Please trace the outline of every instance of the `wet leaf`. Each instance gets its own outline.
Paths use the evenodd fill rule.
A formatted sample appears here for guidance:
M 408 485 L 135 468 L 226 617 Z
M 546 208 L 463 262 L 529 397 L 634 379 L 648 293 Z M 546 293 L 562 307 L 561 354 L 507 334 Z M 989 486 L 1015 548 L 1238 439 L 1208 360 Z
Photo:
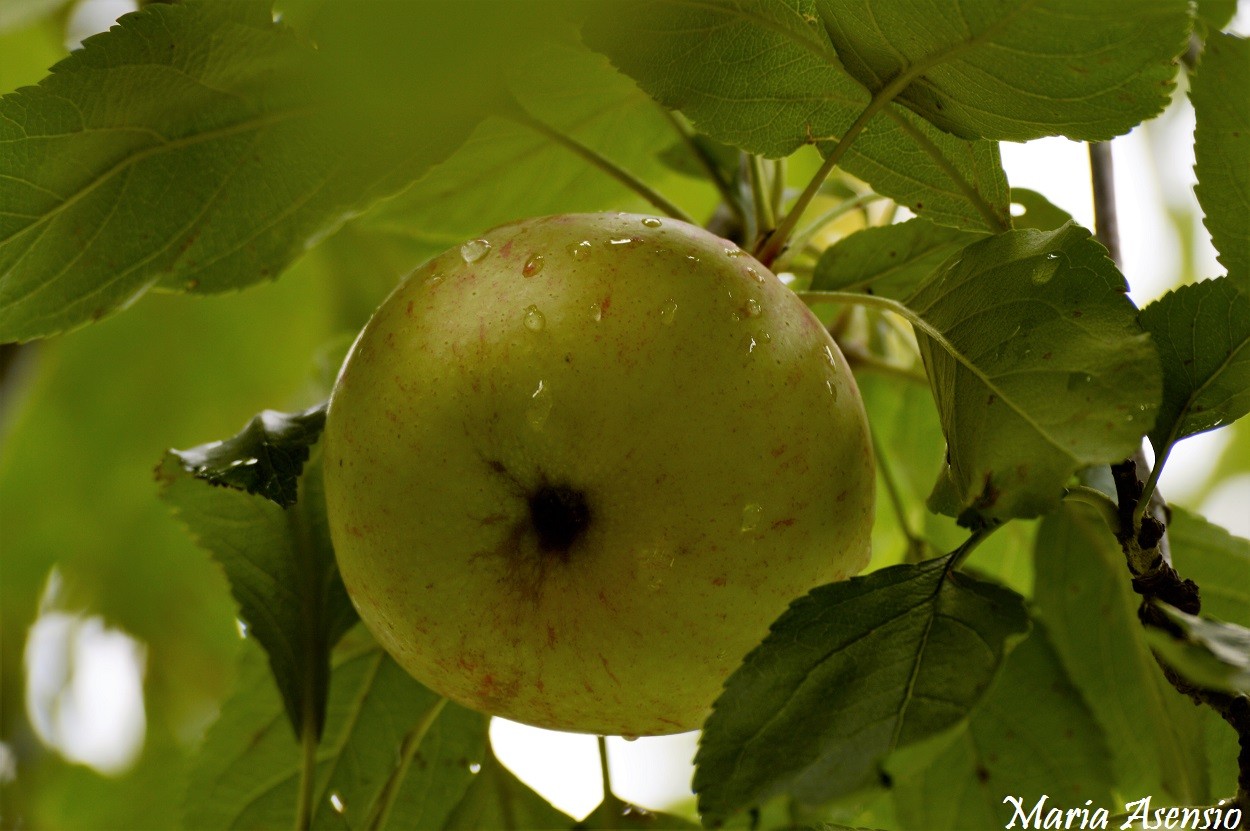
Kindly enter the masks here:
M 862 787 L 876 776 L 877 765 L 890 751 L 927 738 L 965 719 L 992 681 L 1012 639 L 1028 627 L 1022 599 L 1013 592 L 951 570 L 945 556 L 916 565 L 899 565 L 817 589 L 793 604 L 728 681 L 705 726 L 696 760 L 695 789 L 703 819 L 721 819 L 781 792 L 793 794 L 801 803 L 820 803 Z

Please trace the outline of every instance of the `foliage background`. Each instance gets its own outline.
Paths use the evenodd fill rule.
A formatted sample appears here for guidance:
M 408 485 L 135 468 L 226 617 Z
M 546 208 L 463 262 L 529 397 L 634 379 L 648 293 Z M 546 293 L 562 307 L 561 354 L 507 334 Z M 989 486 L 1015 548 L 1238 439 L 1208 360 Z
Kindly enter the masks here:
M 639 198 L 566 158 L 563 151 L 507 124 L 487 121 L 455 162 L 366 221 L 351 222 L 305 255 L 279 280 L 215 298 L 150 292 L 124 314 L 9 354 L 0 407 L 0 576 L 4 599 L 0 609 L 0 777 L 6 816 L 17 807 L 33 828 L 154 828 L 152 817 L 178 817 L 192 756 L 234 684 L 244 643 L 234 624 L 235 608 L 221 572 L 156 499 L 153 468 L 164 448 L 186 447 L 231 434 L 262 408 L 296 411 L 323 399 L 345 341 L 399 276 L 429 255 L 518 210 L 513 204 L 492 204 L 495 190 L 527 199 L 526 214 L 583 207 L 642 209 Z M 74 674 L 90 659 L 69 649 L 90 619 L 141 643 L 143 729 L 141 752 L 106 774 L 65 757 L 91 728 L 75 722 Z M 717 198 L 712 188 L 667 168 L 651 151 L 671 138 L 666 124 L 640 95 L 623 86 L 620 99 L 579 123 L 579 139 L 603 146 L 699 219 L 707 217 Z M 1121 168 L 1120 177 L 1159 178 L 1169 235 L 1151 242 L 1150 260 L 1165 243 L 1179 250 L 1176 284 L 1212 275 L 1185 172 L 1173 122 L 1186 106 L 1180 89 L 1172 111 L 1139 131 L 1149 167 Z M 77 13 L 73 4 L 0 2 L 0 90 L 35 82 L 65 53 L 65 39 Z M 1190 479 L 1164 492 L 1196 510 L 1213 494 L 1224 493 L 1223 504 L 1245 503 L 1244 488 L 1229 498 L 1229 483 L 1250 488 L 1250 429 L 1244 419 L 1215 440 L 1182 448 L 1196 463 Z M 914 421 L 908 403 L 871 377 L 861 381 L 873 420 L 886 440 L 905 446 Z M 1032 527 L 980 553 L 974 563 L 1027 592 L 1034 577 L 1027 551 Z M 454 189 L 479 196 L 445 204 L 454 212 L 440 223 L 423 224 L 423 206 Z M 59 625 L 63 637 L 45 639 L 36 657 L 27 637 L 39 620 Z M 481 182 L 501 174 L 500 146 L 527 162 L 487 190 Z M 42 660 L 52 686 L 33 696 L 29 669 Z M 792 182 L 802 183 L 815 167 L 815 157 L 800 155 L 791 167 Z M 890 557 L 904 541 L 884 526 L 875 547 Z M 1133 235 L 1129 227 L 1126 273 L 1135 286 Z M 953 526 L 931 528 L 934 538 L 957 541 Z M 572 49 L 562 59 L 574 71 L 580 58 Z M 1167 288 L 1157 284 L 1139 305 Z M 1086 208 L 1055 200 L 1076 214 Z M 1212 777 L 1228 776 L 1213 764 Z

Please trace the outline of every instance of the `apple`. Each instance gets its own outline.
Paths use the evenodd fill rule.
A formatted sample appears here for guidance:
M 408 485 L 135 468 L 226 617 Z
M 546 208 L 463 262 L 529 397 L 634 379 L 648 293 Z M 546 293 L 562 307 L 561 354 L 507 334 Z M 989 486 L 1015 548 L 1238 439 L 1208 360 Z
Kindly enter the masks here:
M 335 384 L 325 430 L 325 490 L 332 537 L 343 580 L 365 624 L 394 659 L 428 688 L 471 708 L 548 729 L 633 736 L 682 732 L 700 727 L 725 680 L 794 597 L 860 571 L 868 561 L 874 500 L 874 469 L 867 424 L 856 384 L 833 339 L 800 299 L 758 261 L 705 230 L 670 219 L 615 213 L 551 216 L 504 225 L 428 261 L 392 293 L 360 334 Z

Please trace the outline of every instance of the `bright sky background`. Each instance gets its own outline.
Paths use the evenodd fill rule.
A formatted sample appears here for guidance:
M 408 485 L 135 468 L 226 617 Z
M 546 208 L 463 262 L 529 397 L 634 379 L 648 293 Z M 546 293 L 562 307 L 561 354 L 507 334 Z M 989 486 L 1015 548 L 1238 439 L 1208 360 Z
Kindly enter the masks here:
M 102 620 L 49 611 L 31 631 L 27 653 L 29 677 L 28 704 L 36 731 L 68 756 L 106 771 L 124 768 L 141 746 L 144 730 L 142 695 L 145 649 L 124 633 L 105 627 Z M 1140 128 L 1113 143 L 1124 266 L 1134 300 L 1141 306 L 1174 286 L 1181 271 L 1181 258 L 1165 205 L 1193 205 L 1192 111 L 1185 104 L 1146 129 Z M 596 743 L 592 736 L 552 733 L 496 719 L 490 732 L 497 754 L 511 769 L 565 811 L 581 819 L 601 800 Z M 696 734 L 628 741 L 607 739 L 614 789 L 624 799 L 655 809 L 688 798 Z M 1047 139 L 1026 144 L 1003 144 L 1003 159 L 1011 185 L 1041 192 L 1087 227 L 1092 227 L 1092 204 L 1086 146 L 1063 139 Z M 1225 430 L 1186 439 L 1173 453 L 1159 487 L 1170 498 L 1182 500 L 1203 484 L 1207 470 L 1229 439 Z M 1208 518 L 1242 536 L 1250 537 L 1250 474 L 1224 482 L 1199 508 Z M 69 23 L 72 41 L 104 28 L 120 14 L 135 9 L 135 0 L 90 0 L 80 5 Z M 1199 224 L 1196 275 L 1210 278 L 1223 273 Z M 1250 35 L 1250 0 L 1241 0 L 1232 31 Z M 12 773 L 7 748 L 0 744 L 0 778 Z M 50 606 L 56 599 L 55 571 L 44 599 Z M 74 666 L 74 677 L 63 685 L 66 666 Z

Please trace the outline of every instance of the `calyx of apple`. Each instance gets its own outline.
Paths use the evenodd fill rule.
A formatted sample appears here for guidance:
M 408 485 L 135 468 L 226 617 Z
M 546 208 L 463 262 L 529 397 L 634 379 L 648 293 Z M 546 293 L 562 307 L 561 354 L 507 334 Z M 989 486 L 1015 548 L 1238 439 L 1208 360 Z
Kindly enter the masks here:
M 501 226 L 431 260 L 409 277 L 378 310 L 354 345 L 331 398 L 325 437 L 325 485 L 328 513 L 340 571 L 364 622 L 397 661 L 428 687 L 468 707 L 542 727 L 602 734 L 652 735 L 699 728 L 726 678 L 792 600 L 816 586 L 854 574 L 867 563 L 874 497 L 873 459 L 861 400 L 847 365 L 827 331 L 791 290 L 738 247 L 684 222 L 629 214 L 548 216 Z

